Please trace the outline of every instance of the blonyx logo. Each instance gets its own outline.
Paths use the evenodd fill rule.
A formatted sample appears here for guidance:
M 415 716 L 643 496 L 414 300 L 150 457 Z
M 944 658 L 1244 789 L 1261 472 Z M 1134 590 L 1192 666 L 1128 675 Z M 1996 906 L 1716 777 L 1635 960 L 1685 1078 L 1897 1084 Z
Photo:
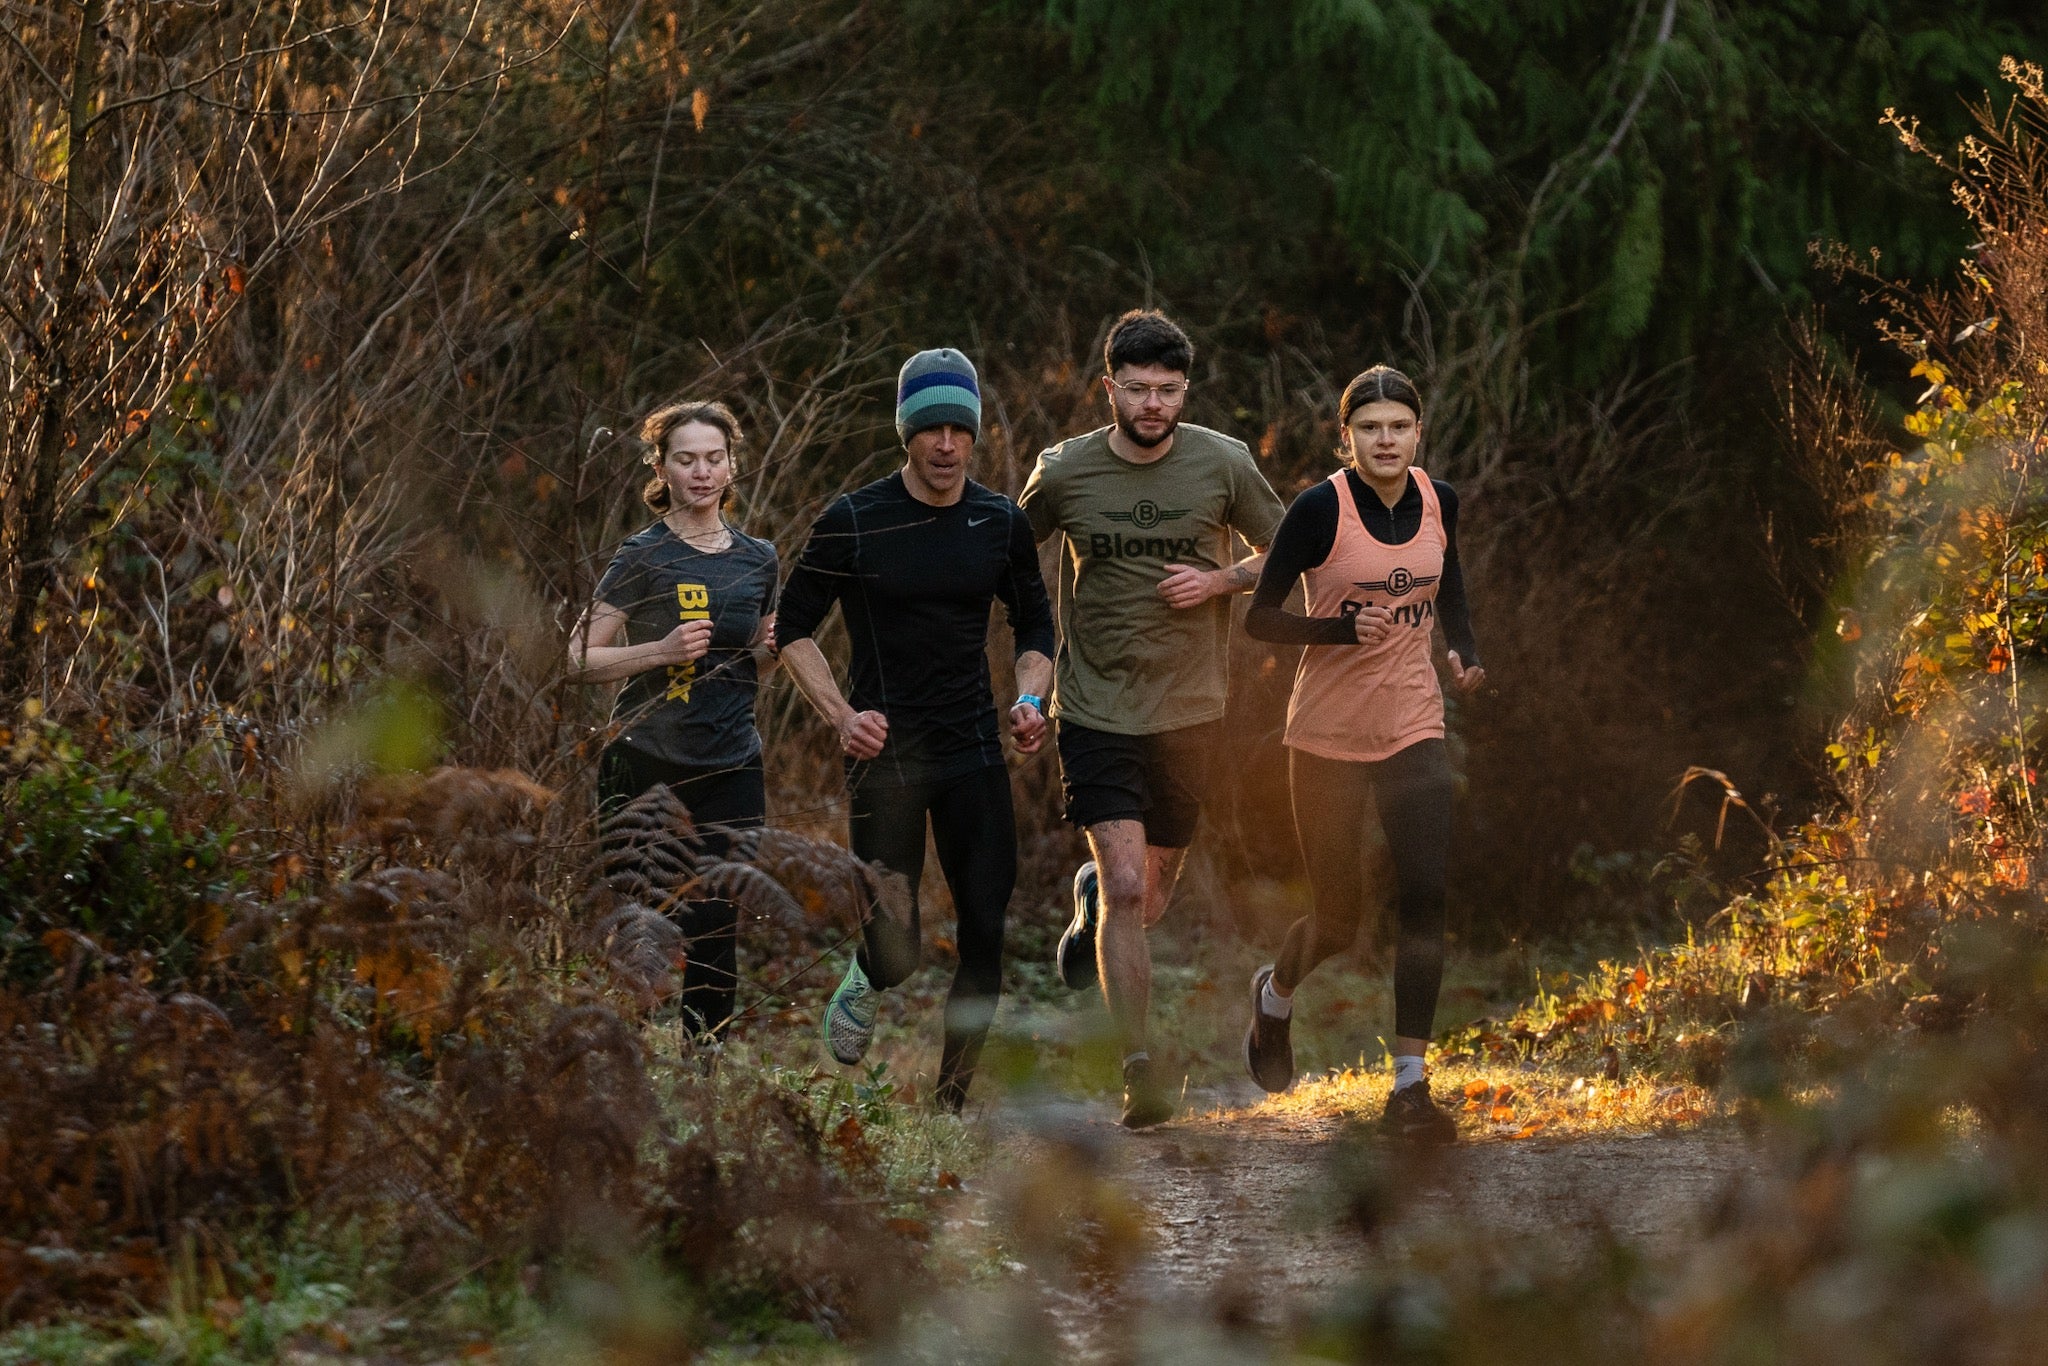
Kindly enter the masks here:
M 1113 511 L 1102 514 L 1110 521 L 1129 523 L 1141 530 L 1148 530 L 1163 523 L 1177 520 L 1187 516 L 1190 509 L 1163 509 L 1150 500 L 1140 500 L 1128 511 Z
M 1395 567 L 1385 580 L 1368 582 L 1364 581 L 1354 581 L 1356 586 L 1369 592 L 1384 592 L 1392 597 L 1401 597 L 1414 590 L 1437 582 L 1439 575 L 1415 576 L 1406 567 Z

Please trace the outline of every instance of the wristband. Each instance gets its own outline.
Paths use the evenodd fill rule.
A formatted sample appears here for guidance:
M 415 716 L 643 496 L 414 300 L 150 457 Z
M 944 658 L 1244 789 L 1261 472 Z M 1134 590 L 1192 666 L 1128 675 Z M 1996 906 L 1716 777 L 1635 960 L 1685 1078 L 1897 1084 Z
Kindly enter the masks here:
M 1028 704 L 1043 714 L 1043 699 L 1035 694 L 1024 693 L 1019 695 L 1013 706 Z

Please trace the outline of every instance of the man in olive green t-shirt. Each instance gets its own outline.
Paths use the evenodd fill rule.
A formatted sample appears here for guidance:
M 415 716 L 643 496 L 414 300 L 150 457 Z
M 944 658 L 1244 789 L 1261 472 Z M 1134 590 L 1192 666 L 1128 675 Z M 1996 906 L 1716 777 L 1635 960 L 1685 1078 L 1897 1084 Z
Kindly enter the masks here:
M 1141 1128 L 1170 1118 L 1174 1106 L 1146 1047 L 1151 962 L 1144 931 L 1162 916 L 1192 840 L 1225 706 L 1231 594 L 1250 590 L 1284 510 L 1243 442 L 1181 421 L 1193 351 L 1183 331 L 1157 311 L 1133 310 L 1118 320 L 1105 344 L 1105 385 L 1115 423 L 1042 452 L 1019 500 L 1039 540 L 1060 533 L 1059 642 L 1053 702 L 1068 820 L 1085 830 L 1094 858 L 1075 875 L 1075 916 L 1058 946 L 1059 972 L 1071 988 L 1099 980 L 1124 1052 L 1124 1124 Z M 1234 560 L 1233 532 L 1255 549 L 1250 559 Z

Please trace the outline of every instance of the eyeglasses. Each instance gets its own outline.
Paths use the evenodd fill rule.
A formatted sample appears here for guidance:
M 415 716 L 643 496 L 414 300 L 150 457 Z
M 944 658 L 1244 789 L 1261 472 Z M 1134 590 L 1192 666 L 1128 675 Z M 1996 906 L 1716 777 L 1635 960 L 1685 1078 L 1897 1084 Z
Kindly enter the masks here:
M 1179 381 L 1154 384 L 1135 382 L 1117 382 L 1112 379 L 1109 383 L 1132 401 L 1141 404 L 1149 397 L 1156 396 L 1164 406 L 1175 407 L 1182 403 L 1189 387 L 1188 383 Z

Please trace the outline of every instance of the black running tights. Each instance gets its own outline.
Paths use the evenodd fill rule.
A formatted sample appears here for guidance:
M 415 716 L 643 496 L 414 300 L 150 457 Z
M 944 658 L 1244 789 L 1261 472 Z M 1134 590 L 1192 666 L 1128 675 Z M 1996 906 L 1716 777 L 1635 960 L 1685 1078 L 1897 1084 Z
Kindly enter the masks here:
M 938 1099 L 955 1110 L 964 1098 L 1000 994 L 1005 917 L 1017 869 L 1016 835 L 1008 771 L 995 764 L 956 778 L 927 782 L 883 783 L 871 769 L 851 792 L 851 846 L 856 855 L 907 877 L 912 895 L 909 925 L 898 925 L 879 915 L 870 915 L 859 956 L 866 977 L 878 990 L 896 986 L 914 971 L 920 958 L 921 930 L 916 894 L 924 866 L 927 822 L 941 869 L 956 905 L 958 968 L 947 1000 Z
M 1445 958 L 1445 889 L 1453 784 L 1443 740 L 1427 738 L 1376 762 L 1339 761 L 1290 748 L 1290 780 L 1296 829 L 1311 884 L 1313 913 L 1291 925 L 1274 971 L 1276 985 L 1291 992 L 1319 963 L 1351 946 L 1365 912 L 1369 807 L 1375 807 L 1394 861 L 1397 886 L 1398 930 L 1394 975 L 1396 1036 L 1430 1039 Z
M 762 826 L 766 809 L 763 767 L 758 757 L 740 766 L 707 768 L 675 764 L 616 743 L 604 750 L 599 763 L 598 796 L 600 815 L 607 814 L 659 783 L 666 783 L 689 810 L 699 830 L 693 847 L 700 855 L 722 859 L 730 846 L 730 832 Z M 683 974 L 681 1003 L 691 1030 L 722 1037 L 735 1011 L 737 979 L 738 907 L 723 898 L 688 901 L 670 913 L 688 941 L 688 957 Z

